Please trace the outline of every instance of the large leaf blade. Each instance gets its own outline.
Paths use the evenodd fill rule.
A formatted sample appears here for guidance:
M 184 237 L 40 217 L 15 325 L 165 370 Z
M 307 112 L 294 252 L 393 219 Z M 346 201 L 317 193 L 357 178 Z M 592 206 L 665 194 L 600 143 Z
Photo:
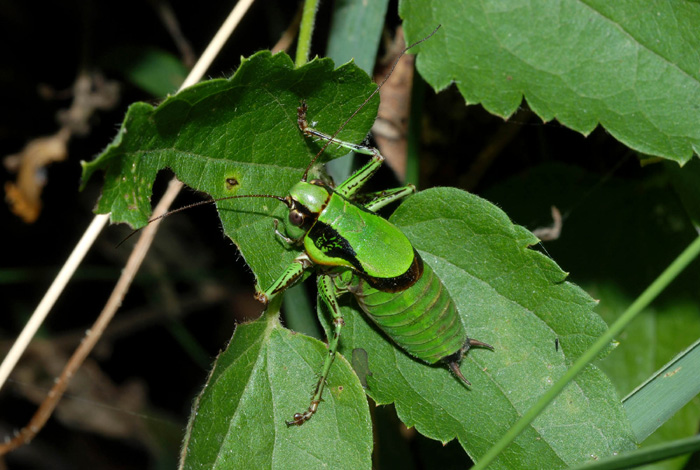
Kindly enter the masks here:
M 331 59 L 317 59 L 296 70 L 288 56 L 263 51 L 243 61 L 236 73 L 229 79 L 219 79 L 201 83 L 168 98 L 156 108 L 143 102 L 132 105 L 114 142 L 92 162 L 84 164 L 83 177 L 85 182 L 97 171 L 105 171 L 105 186 L 96 210 L 102 213 L 111 212 L 112 221 L 129 223 L 138 227 L 146 223 L 151 212 L 150 201 L 152 184 L 158 171 L 168 167 L 187 185 L 214 198 L 248 194 L 265 194 L 286 196 L 291 186 L 297 182 L 321 145 L 303 137 L 297 125 L 297 108 L 303 99 L 309 104 L 308 119 L 332 134 L 360 105 L 375 87 L 367 75 L 353 64 L 347 64 L 335 70 Z M 217 204 L 225 233 L 236 243 L 263 288 L 271 284 L 295 255 L 274 234 L 271 217 L 283 217 L 285 206 L 274 200 L 257 198 L 221 201 Z M 358 142 L 366 136 L 375 115 L 378 100 L 373 100 L 346 127 L 338 138 Z M 331 147 L 324 153 L 324 159 L 342 156 L 346 151 Z
M 206 386 L 198 398 L 191 415 L 184 446 L 181 469 L 284 468 L 371 468 L 372 434 L 368 408 L 363 389 L 349 364 L 342 357 L 337 358 L 329 376 L 322 406 L 323 412 L 314 417 L 313 426 L 289 427 L 284 423 L 296 412 L 303 411 L 299 406 L 308 406 L 310 381 L 314 377 L 327 354 L 325 346 L 317 340 L 290 331 L 280 326 L 277 316 L 268 312 L 256 321 L 238 326 L 228 348 L 217 359 Z
M 700 57 L 695 53 L 700 47 L 697 25 L 700 20 L 700 5 L 689 2 L 610 2 L 603 0 L 541 0 L 530 2 L 457 2 L 404 0 L 399 4 L 409 42 L 419 39 L 441 23 L 444 29 L 420 47 L 417 67 L 423 77 L 438 91 L 454 82 L 468 103 L 480 103 L 492 113 L 507 117 L 516 111 L 524 98 L 534 112 L 546 121 L 555 120 L 586 135 L 599 124 L 624 144 L 643 153 L 686 162 L 700 149 L 700 131 L 695 124 L 700 118 L 700 111 L 695 105 L 700 99 Z

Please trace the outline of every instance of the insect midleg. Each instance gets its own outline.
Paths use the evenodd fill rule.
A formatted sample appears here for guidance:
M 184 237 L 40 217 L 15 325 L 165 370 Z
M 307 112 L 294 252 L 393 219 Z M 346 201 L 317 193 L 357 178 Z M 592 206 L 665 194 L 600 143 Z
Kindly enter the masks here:
M 316 411 L 321 400 L 327 377 L 336 355 L 339 343 L 340 334 L 344 323 L 339 305 L 337 301 L 337 295 L 338 291 L 332 279 L 329 275 L 320 275 L 318 278 L 318 289 L 319 295 L 330 311 L 333 321 L 333 327 L 334 331 L 333 336 L 329 341 L 328 354 L 325 359 L 322 371 L 318 381 L 308 409 L 302 413 L 295 413 L 292 421 L 286 421 L 287 426 L 297 425 L 301 425 L 312 417 Z
M 371 160 L 338 186 L 335 191 L 345 197 L 350 198 L 371 178 L 382 165 L 384 158 L 376 148 L 341 141 L 308 126 L 306 119 L 306 105 L 302 104 L 298 109 L 298 125 L 306 137 L 314 137 L 323 140 L 329 141 L 340 146 L 359 153 L 372 156 Z
M 364 204 L 364 208 L 373 212 L 393 202 L 415 193 L 416 189 L 414 185 L 410 184 L 404 187 L 395 188 L 374 193 L 363 194 L 361 198 L 363 200 L 368 200 L 368 202 Z
M 364 153 L 372 156 L 372 159 L 364 165 L 336 188 L 335 191 L 345 197 L 350 198 L 356 194 L 359 189 L 376 173 L 381 166 L 385 158 L 376 149 L 368 147 L 360 147 L 365 150 L 366 148 L 367 152 L 360 152 L 359 150 L 355 149 L 359 153 Z
M 286 289 L 290 287 L 300 279 L 306 269 L 313 264 L 305 253 L 302 253 L 287 267 L 283 273 L 265 292 L 256 294 L 256 298 L 266 304 L 275 296 Z

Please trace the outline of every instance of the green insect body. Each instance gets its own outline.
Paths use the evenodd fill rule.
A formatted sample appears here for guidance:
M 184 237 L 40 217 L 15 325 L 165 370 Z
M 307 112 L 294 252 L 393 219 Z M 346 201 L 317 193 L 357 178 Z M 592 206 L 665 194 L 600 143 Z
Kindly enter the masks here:
M 409 241 L 400 230 L 381 217 L 351 202 L 329 189 L 326 205 L 303 239 L 306 253 L 314 264 L 347 268 L 340 277 L 333 278 L 338 291 L 348 291 L 354 294 L 361 308 L 386 334 L 407 352 L 429 363 L 433 363 L 457 352 L 463 347 L 466 334 L 454 304 L 447 291 L 429 266 L 424 263 Z
M 353 293 L 360 307 L 386 335 L 408 353 L 428 363 L 432 364 L 458 354 L 464 346 L 467 335 L 455 306 L 447 290 L 429 265 L 424 264 L 422 276 L 412 287 L 398 293 L 384 292 L 374 288 L 358 276 L 354 276 L 348 290 Z
M 401 231 L 381 217 L 355 204 L 329 189 L 325 206 L 314 223 L 304 237 L 304 248 L 313 262 L 320 265 L 349 267 L 362 275 L 370 282 L 381 283 L 386 289 L 396 285 L 399 291 L 408 287 L 402 277 L 411 270 L 415 257 L 415 252 L 411 244 Z M 416 280 L 411 278 L 408 283 Z
M 456 307 L 447 290 L 429 265 L 425 264 L 404 234 L 396 227 L 375 213 L 379 208 L 416 192 L 412 185 L 363 196 L 370 201 L 363 206 L 353 201 L 357 191 L 380 167 L 384 159 L 376 149 L 339 141 L 306 125 L 306 107 L 303 103 L 299 110 L 298 123 L 305 136 L 324 140 L 373 157 L 370 161 L 344 182 L 333 188 L 320 181 L 305 182 L 306 176 L 290 190 L 288 197 L 262 196 L 275 198 L 288 205 L 289 213 L 283 234 L 275 228 L 276 233 L 290 245 L 301 245 L 304 249 L 278 279 L 257 298 L 266 303 L 299 280 L 305 271 L 314 267 L 319 271 L 317 292 L 333 318 L 334 335 L 330 338 L 327 357 L 309 407 L 304 413 L 296 413 L 288 425 L 301 425 L 312 417 L 319 405 L 327 377 L 337 351 L 341 331 L 344 324 L 337 296 L 352 292 L 363 311 L 384 333 L 409 354 L 430 364 L 443 360 L 458 378 L 469 384 L 459 368 L 463 355 L 473 346 L 492 348 L 488 344 L 468 338 Z

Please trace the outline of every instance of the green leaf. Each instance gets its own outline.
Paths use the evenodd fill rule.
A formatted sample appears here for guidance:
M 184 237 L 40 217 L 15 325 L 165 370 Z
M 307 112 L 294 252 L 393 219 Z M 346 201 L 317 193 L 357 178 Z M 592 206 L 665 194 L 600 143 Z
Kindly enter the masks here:
M 273 55 L 263 50 L 244 61 L 233 77 L 200 83 L 168 98 L 157 109 L 143 102 L 132 105 L 116 138 L 95 161 L 83 164 L 83 184 L 98 170 L 105 172 L 105 185 L 96 211 L 102 213 L 111 212 L 112 222 L 126 222 L 136 227 L 144 226 L 151 213 L 150 200 L 153 180 L 160 169 L 170 168 L 185 184 L 214 198 L 247 194 L 268 194 L 285 196 L 292 185 L 299 180 L 320 146 L 303 137 L 297 125 L 297 109 L 302 99 L 308 103 L 308 122 L 318 121 L 319 129 L 333 131 L 356 110 L 375 87 L 366 74 L 350 63 L 335 70 L 331 59 L 317 59 L 296 70 L 290 58 L 284 53 Z M 271 216 L 284 217 L 286 208 L 276 200 L 257 198 L 221 201 L 217 203 L 225 233 L 237 244 L 261 286 L 269 286 L 296 255 L 274 234 Z M 358 142 L 365 137 L 373 121 L 378 103 L 376 98 L 358 114 L 338 137 L 344 140 Z M 329 147 L 324 154 L 325 159 L 344 155 L 346 151 Z
M 696 33 L 700 18 L 700 5 L 680 1 L 614 2 L 603 0 L 539 0 L 527 2 L 503 2 L 492 0 L 477 2 L 452 2 L 440 0 L 404 0 L 399 4 L 408 43 L 422 38 L 441 23 L 443 28 L 421 46 L 416 68 L 435 89 L 440 90 L 455 82 L 467 103 L 480 103 L 493 113 L 507 118 L 518 109 L 525 97 L 530 108 L 545 121 L 556 119 L 568 127 L 587 135 L 599 124 L 624 144 L 644 153 L 686 163 L 700 148 L 700 109 L 696 105 L 700 100 L 700 38 Z
M 619 338 L 619 346 L 600 363 L 600 367 L 611 377 L 621 395 L 627 394 L 656 373 L 657 369 L 665 366 L 681 348 L 694 342 L 700 335 L 700 313 L 696 304 L 679 298 L 645 311 L 631 324 Z M 638 439 L 644 447 L 695 434 L 700 418 L 700 399 L 697 395 L 697 378 L 700 374 L 693 372 L 693 360 L 689 366 L 682 369 L 686 380 L 678 384 L 679 374 L 671 374 L 673 382 L 659 393 L 648 398 L 645 404 L 639 395 L 635 394 L 626 398 L 624 404 Z M 597 311 L 606 319 L 612 322 L 631 300 L 609 285 L 590 288 L 592 292 L 602 300 Z M 666 469 L 683 468 L 687 457 L 682 457 L 658 464 L 653 468 Z M 690 385 L 694 392 L 689 391 L 690 395 L 681 393 L 684 384 Z M 661 425 L 653 435 L 648 434 Z M 696 397 L 688 403 L 688 398 Z
M 654 374 L 623 401 L 633 427 L 639 440 L 645 439 L 663 423 L 667 422 L 678 411 L 700 393 L 700 341 L 696 341 L 692 346 L 680 354 Z M 697 406 L 696 415 L 693 421 L 697 421 Z
M 313 417 L 313 426 L 288 427 L 284 420 L 290 420 L 300 404 L 309 402 L 311 379 L 316 376 L 327 353 L 326 346 L 319 341 L 287 330 L 279 324 L 277 312 L 268 312 L 256 321 L 237 326 L 228 349 L 218 357 L 205 387 L 195 403 L 183 448 L 182 469 L 224 469 L 277 468 L 283 469 L 340 468 L 371 468 L 372 434 L 369 412 L 363 389 L 349 364 L 341 357 L 337 358 L 329 376 L 322 406 L 324 411 Z
M 335 3 L 326 52 L 326 55 L 338 63 L 343 63 L 353 60 L 357 66 L 369 73 L 373 71 L 383 28 L 389 0 L 376 0 L 372 2 L 367 2 L 363 0 L 353 0 Z
M 559 165 L 542 165 L 508 181 L 489 193 L 489 197 L 505 209 L 512 218 L 546 224 L 550 204 L 556 205 L 565 216 L 561 238 L 546 245 L 547 251 L 572 273 L 578 283 L 601 302 L 595 310 L 610 324 L 632 303 L 635 298 L 678 254 L 679 248 L 687 245 L 698 236 L 677 198 L 691 203 L 685 207 L 697 207 L 689 182 L 697 169 L 694 160 L 680 169 L 676 163 L 642 168 L 635 179 L 608 177 L 602 183 L 599 177 L 576 168 Z M 611 377 L 621 399 L 700 336 L 700 317 L 697 310 L 697 282 L 700 271 L 697 265 L 688 268 L 648 310 L 644 312 L 616 339 L 619 343 L 612 353 L 597 365 Z M 696 397 L 641 444 L 645 446 L 693 435 L 697 432 L 700 415 L 700 398 Z M 682 467 L 686 457 L 660 463 L 653 468 L 673 469 Z M 676 398 L 670 393 L 657 401 L 655 408 L 660 409 L 669 407 Z M 681 180 L 684 184 L 672 189 L 669 183 Z M 635 420 L 633 430 L 642 439 L 638 426 L 639 421 Z M 673 175 L 669 180 L 663 170 L 671 169 Z
M 397 349 L 370 325 L 348 299 L 344 311 L 346 324 L 341 341 L 342 349 L 346 355 L 355 348 L 365 348 L 369 357 L 368 393 L 378 404 L 394 403 L 403 422 L 429 437 L 446 442 L 456 437 L 474 460 L 478 459 L 596 338 L 607 326 L 592 310 L 595 302 L 576 286 L 565 281 L 566 275 L 548 258 L 527 247 L 537 241 L 528 231 L 511 223 L 503 212 L 484 200 L 455 189 L 443 189 L 420 192 L 402 204 L 391 219 L 404 232 L 446 285 L 458 307 L 470 337 L 492 344 L 496 351 L 472 350 L 463 362 L 462 371 L 474 386 L 467 388 L 447 371 L 444 365 L 427 366 Z M 613 386 L 602 372 L 591 365 L 499 460 L 495 468 L 556 468 L 634 448 L 634 437 Z M 560 350 L 555 349 L 554 339 L 559 338 Z

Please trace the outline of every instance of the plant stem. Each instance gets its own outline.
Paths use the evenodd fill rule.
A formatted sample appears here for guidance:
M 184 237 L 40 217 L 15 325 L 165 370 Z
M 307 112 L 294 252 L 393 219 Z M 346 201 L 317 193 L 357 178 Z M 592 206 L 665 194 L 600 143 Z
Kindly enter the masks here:
M 316 13 L 318 8 L 318 0 L 305 0 L 300 28 L 295 60 L 295 64 L 298 68 L 308 62 L 312 37 L 314 26 Z
M 96 215 L 85 232 L 32 315 L 0 366 L 0 387 L 2 387 L 30 342 L 36 333 L 79 265 L 108 220 L 108 215 Z
M 480 470 L 486 468 L 544 409 L 551 402 L 556 398 L 559 394 L 576 376 L 587 365 L 594 360 L 603 349 L 654 299 L 660 294 L 685 267 L 700 254 L 700 237 L 697 237 L 662 273 L 628 308 L 602 336 L 585 352 L 578 359 L 551 388 L 542 395 L 535 405 L 530 408 L 474 466 L 474 470 Z

